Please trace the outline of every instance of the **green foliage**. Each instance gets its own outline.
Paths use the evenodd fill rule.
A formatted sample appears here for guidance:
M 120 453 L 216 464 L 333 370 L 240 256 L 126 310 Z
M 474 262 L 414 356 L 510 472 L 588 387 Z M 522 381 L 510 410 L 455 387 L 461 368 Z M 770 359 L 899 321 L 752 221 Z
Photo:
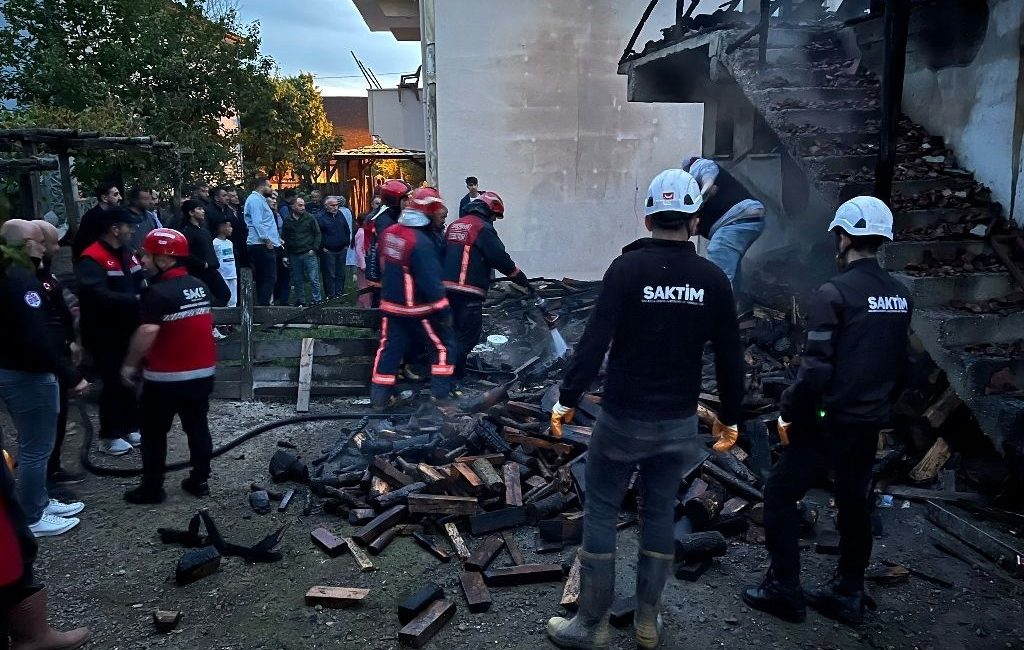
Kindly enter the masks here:
M 332 125 L 327 118 L 322 97 L 314 84 L 313 77 L 307 73 L 292 77 L 272 78 L 263 83 L 253 101 L 245 103 L 241 115 L 241 141 L 248 174 L 254 176 L 263 173 L 269 176 L 279 176 L 291 171 L 301 178 L 304 185 L 310 184 L 329 154 L 341 146 L 341 140 L 333 135 Z
M 259 52 L 259 25 L 242 26 L 233 7 L 202 0 L 4 0 L 1 9 L 8 26 L 0 28 L 0 93 L 27 108 L 0 115 L 0 124 L 12 126 L 68 127 L 130 135 L 145 134 L 172 142 L 192 152 L 184 160 L 184 169 L 171 170 L 175 174 L 222 181 L 225 168 L 234 160 L 239 134 L 223 128 L 237 118 L 237 108 L 261 95 L 274 63 Z M 101 166 L 129 162 L 136 176 L 151 179 L 167 174 L 168 161 L 148 156 L 91 153 L 80 163 L 86 170 L 94 160 Z

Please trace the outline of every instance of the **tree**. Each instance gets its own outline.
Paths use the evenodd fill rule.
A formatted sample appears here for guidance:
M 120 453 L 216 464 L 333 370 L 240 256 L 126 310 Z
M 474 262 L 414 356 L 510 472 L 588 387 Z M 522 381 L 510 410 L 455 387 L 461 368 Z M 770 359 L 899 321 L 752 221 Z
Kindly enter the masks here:
M 261 172 L 269 176 L 281 176 L 290 171 L 300 178 L 303 184 L 309 185 L 331 153 L 341 146 L 341 140 L 333 135 L 333 127 L 327 118 L 321 94 L 315 87 L 312 74 L 301 74 L 293 77 L 273 78 L 268 80 L 253 101 L 246 103 L 241 115 L 243 157 L 249 174 L 254 175 Z
M 259 25 L 240 26 L 235 10 L 222 2 L 198 0 L 4 0 L 1 10 L 8 26 L 0 28 L 0 96 L 17 100 L 21 108 L 3 119 L 9 124 L 30 119 L 35 126 L 58 126 L 118 131 L 128 135 L 146 134 L 175 143 L 189 152 L 183 174 L 219 181 L 233 158 L 239 135 L 224 127 L 237 116 L 237 108 L 258 95 L 273 67 L 273 61 L 259 53 Z M 140 176 L 159 173 L 149 166 L 167 163 L 138 157 L 131 162 Z

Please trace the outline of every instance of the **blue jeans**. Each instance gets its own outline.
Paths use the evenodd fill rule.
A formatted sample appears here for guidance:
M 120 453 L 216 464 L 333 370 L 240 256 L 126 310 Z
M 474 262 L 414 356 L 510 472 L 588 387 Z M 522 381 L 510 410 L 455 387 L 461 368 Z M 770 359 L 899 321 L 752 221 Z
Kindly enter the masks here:
M 257 305 L 264 306 L 270 305 L 277 279 L 277 259 L 274 251 L 266 248 L 263 244 L 247 246 L 249 259 L 253 274 Z
M 47 464 L 55 443 L 57 419 L 59 410 L 59 392 L 58 383 L 54 375 L 49 373 L 32 373 L 13 370 L 0 369 L 0 397 L 4 402 L 17 430 L 18 440 L 17 498 L 30 524 L 39 521 L 49 500 L 46 484 Z
M 346 264 L 347 256 L 347 248 L 337 252 L 333 251 L 321 252 L 319 256 L 321 269 L 323 273 L 324 286 L 327 298 L 341 297 L 345 293 L 346 278 L 348 271 Z
M 305 300 L 305 281 L 309 281 L 312 286 L 312 299 L 314 303 L 323 301 L 319 265 L 317 255 L 308 253 L 296 254 L 289 253 L 288 257 L 294 296 L 297 304 L 303 304 Z
M 760 236 L 765 229 L 764 207 L 759 201 L 747 200 L 739 203 L 727 212 L 712 229 L 706 257 L 724 272 L 733 286 L 734 290 L 738 290 L 741 260 L 749 248 Z
M 616 526 L 621 505 L 634 470 L 639 467 L 641 549 L 658 553 L 674 553 L 674 513 L 683 470 L 706 456 L 708 452 L 698 438 L 696 415 L 681 420 L 645 421 L 613 416 L 605 411 L 598 419 L 593 431 L 586 462 L 586 491 L 583 548 L 589 553 L 614 553 L 616 546 Z

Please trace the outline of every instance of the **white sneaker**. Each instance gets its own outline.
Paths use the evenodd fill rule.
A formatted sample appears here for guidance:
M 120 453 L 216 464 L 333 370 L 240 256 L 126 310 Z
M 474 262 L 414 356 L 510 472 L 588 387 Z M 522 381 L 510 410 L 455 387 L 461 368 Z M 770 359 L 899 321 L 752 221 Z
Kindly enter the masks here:
M 80 523 L 80 519 L 72 517 L 66 518 L 44 513 L 40 520 L 28 526 L 35 537 L 44 537 L 60 535 L 69 531 Z
M 100 451 L 103 453 L 114 456 L 120 456 L 129 453 L 133 448 L 129 442 L 123 439 L 119 438 L 118 439 L 106 440 L 101 441 L 100 446 Z
M 133 447 L 137 447 L 141 445 L 142 439 L 140 431 L 133 431 L 125 438 Z
M 215 327 L 214 327 L 212 332 L 213 338 L 217 339 L 218 340 L 224 339 L 227 337 L 222 333 Z
M 66 518 L 78 514 L 84 510 L 85 504 L 81 502 L 63 503 L 55 499 L 51 498 L 48 504 L 44 510 L 44 514 Z

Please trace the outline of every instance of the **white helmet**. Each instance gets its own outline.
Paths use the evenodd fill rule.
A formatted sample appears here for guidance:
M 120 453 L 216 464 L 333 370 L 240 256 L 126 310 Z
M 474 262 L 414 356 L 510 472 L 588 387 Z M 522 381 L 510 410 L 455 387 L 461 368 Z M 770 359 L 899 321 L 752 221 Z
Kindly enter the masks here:
M 657 175 L 650 185 L 645 206 L 645 215 L 649 216 L 657 213 L 671 211 L 692 214 L 696 213 L 702 206 L 703 200 L 698 183 L 689 173 L 680 169 L 668 169 Z
M 893 214 L 887 205 L 877 198 L 870 196 L 857 196 L 843 203 L 837 210 L 834 218 L 827 229 L 830 233 L 836 228 L 842 228 L 849 236 L 880 236 L 893 241 Z

